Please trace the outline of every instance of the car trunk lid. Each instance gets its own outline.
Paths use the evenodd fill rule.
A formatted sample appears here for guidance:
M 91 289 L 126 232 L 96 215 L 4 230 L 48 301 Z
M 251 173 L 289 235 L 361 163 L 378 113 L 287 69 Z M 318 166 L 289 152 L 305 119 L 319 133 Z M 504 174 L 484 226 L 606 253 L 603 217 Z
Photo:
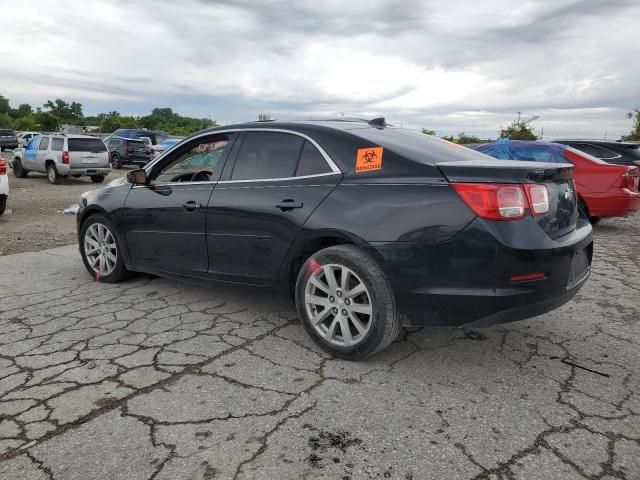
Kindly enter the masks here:
M 471 160 L 437 163 L 438 167 L 447 180 L 452 183 L 486 183 L 509 184 L 542 184 L 547 187 L 549 204 L 549 209 L 546 213 L 534 216 L 539 226 L 552 238 L 558 238 L 575 230 L 578 218 L 577 198 L 572 175 L 573 166 L 569 164 L 535 163 L 525 161 L 495 160 L 489 158 L 481 161 Z

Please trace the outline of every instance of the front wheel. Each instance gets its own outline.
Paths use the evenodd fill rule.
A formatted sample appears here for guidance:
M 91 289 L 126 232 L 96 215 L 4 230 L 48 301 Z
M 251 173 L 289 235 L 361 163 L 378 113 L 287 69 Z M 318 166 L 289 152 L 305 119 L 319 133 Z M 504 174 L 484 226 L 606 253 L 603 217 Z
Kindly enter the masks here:
M 95 183 L 101 183 L 104 181 L 105 177 L 104 175 L 94 175 L 90 176 L 92 182 Z
M 26 178 L 28 173 L 28 171 L 22 166 L 21 159 L 17 158 L 15 158 L 13 162 L 13 170 L 15 177 L 20 178 Z
M 124 266 L 121 249 L 112 224 L 106 216 L 99 214 L 91 215 L 82 225 L 80 237 L 80 252 L 87 271 L 98 281 L 109 283 L 116 283 L 128 278 L 128 273 Z
M 362 359 L 373 355 L 386 347 L 395 340 L 401 329 L 400 317 L 392 290 L 384 273 L 376 261 L 360 249 L 352 245 L 338 245 L 321 250 L 310 257 L 303 265 L 298 275 L 296 285 L 296 307 L 306 329 L 316 343 L 334 356 L 347 359 Z

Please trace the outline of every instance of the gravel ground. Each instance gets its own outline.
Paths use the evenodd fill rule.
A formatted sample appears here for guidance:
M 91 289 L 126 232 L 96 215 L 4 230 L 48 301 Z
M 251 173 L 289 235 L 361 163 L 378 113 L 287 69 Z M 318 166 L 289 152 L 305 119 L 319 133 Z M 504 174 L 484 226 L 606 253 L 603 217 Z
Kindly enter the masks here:
M 423 329 L 405 334 L 381 354 L 366 362 L 348 362 L 330 358 L 310 341 L 290 304 L 274 302 L 266 295 L 225 288 L 203 288 L 142 276 L 116 286 L 93 282 L 84 269 L 75 246 L 0 257 L 0 477 L 4 479 L 344 479 L 576 479 L 640 479 L 640 323 L 638 303 L 640 218 L 604 220 L 595 230 L 595 256 L 591 278 L 575 299 L 554 312 L 526 321 L 479 330 Z M 36 178 L 27 181 L 47 185 Z
M 10 170 L 8 174 L 10 187 L 7 210 L 0 218 L 0 256 L 24 252 L 36 251 L 76 243 L 75 216 L 63 214 L 63 210 L 78 201 L 80 194 L 88 190 L 99 188 L 102 184 L 93 184 L 88 177 L 67 178 L 59 185 L 51 185 L 44 174 L 32 173 L 25 179 L 16 178 Z M 104 183 L 124 175 L 128 170 L 113 170 Z M 6 151 L 1 154 L 8 161 L 12 160 L 12 151 Z

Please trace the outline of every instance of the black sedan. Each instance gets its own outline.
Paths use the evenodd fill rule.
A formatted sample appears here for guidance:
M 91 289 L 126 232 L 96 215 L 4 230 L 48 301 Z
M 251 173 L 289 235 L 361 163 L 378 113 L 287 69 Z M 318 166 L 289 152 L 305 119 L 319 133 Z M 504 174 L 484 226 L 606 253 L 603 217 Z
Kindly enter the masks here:
M 564 144 L 600 159 L 608 163 L 632 166 L 640 166 L 640 142 L 624 142 L 601 140 L 582 140 L 560 139 L 553 142 Z
M 200 282 L 222 282 L 276 288 L 291 294 L 304 325 L 315 341 L 332 354 L 346 358 L 364 358 L 381 350 L 394 340 L 403 326 L 442 325 L 484 326 L 527 318 L 555 309 L 573 297 L 589 276 L 592 253 L 592 229 L 587 219 L 579 216 L 570 165 L 497 160 L 440 139 L 386 125 L 383 119 L 368 121 L 326 121 L 250 123 L 213 129 L 193 134 L 143 168 L 100 189 L 83 194 L 77 216 L 80 252 L 88 272 L 102 282 L 119 282 L 135 271 Z

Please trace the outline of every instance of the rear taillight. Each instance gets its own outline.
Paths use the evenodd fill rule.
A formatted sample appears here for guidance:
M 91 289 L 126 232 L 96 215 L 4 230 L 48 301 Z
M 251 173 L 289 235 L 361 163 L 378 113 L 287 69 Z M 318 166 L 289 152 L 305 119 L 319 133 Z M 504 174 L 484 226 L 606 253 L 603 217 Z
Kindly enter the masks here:
M 640 170 L 635 167 L 630 167 L 629 170 L 622 175 L 622 187 L 632 190 L 638 190 L 639 174 Z
M 1 157 L 0 158 L 0 175 L 6 175 L 7 173 L 7 163 L 5 159 Z
M 112 153 L 110 152 L 108 152 L 108 161 L 110 165 L 112 162 Z
M 471 210 L 482 218 L 492 220 L 515 220 L 523 218 L 526 209 L 530 208 L 532 215 L 540 215 L 549 212 L 548 192 L 545 185 L 529 184 L 501 184 L 479 183 L 453 183 L 452 186 Z
M 70 164 L 69 163 L 69 152 L 67 151 L 63 151 L 62 154 L 62 163 L 66 165 Z
M 540 215 L 548 213 L 549 209 L 549 200 L 547 187 L 545 185 L 529 184 L 524 185 L 526 191 L 530 208 L 532 215 Z

